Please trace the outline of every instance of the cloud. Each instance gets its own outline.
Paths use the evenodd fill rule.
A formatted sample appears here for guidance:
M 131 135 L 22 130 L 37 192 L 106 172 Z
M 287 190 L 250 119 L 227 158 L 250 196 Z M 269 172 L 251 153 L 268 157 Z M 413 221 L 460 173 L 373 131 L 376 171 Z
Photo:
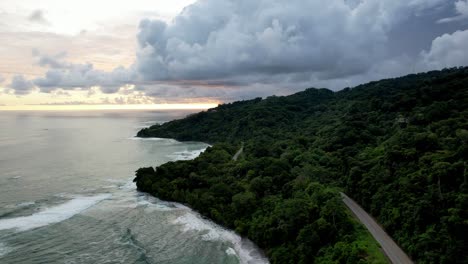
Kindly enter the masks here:
M 35 106 L 40 105 L 44 105 L 49 106 L 51 105 L 55 106 L 72 105 L 99 105 L 103 103 L 99 102 L 95 102 L 79 101 L 63 101 L 61 102 L 44 103 L 36 104 L 28 104 L 31 105 Z
M 5 78 L 4 77 L 0 75 L 0 84 L 2 84 L 5 80 Z
M 445 34 L 433 40 L 431 47 L 429 51 L 424 51 L 421 53 L 422 61 L 421 59 L 422 68 L 429 69 L 439 69 L 449 67 L 465 66 L 468 65 L 468 29 L 463 31 L 457 31 L 452 34 Z
M 33 54 L 37 65 L 48 69 L 43 76 L 30 80 L 32 84 L 40 88 L 41 92 L 50 93 L 57 90 L 84 90 L 89 97 L 98 98 L 100 90 L 108 94 L 117 94 L 125 99 L 107 99 L 124 103 L 152 100 L 162 102 L 209 100 L 230 101 L 274 94 L 284 95 L 310 87 L 324 87 L 336 90 L 373 80 L 399 76 L 419 70 L 429 70 L 442 67 L 468 64 L 465 58 L 467 52 L 463 50 L 464 32 L 443 35 L 436 39 L 441 33 L 430 28 L 423 32 L 426 40 L 407 55 L 408 48 L 398 39 L 407 38 L 412 44 L 417 37 L 407 33 L 401 34 L 401 29 L 417 20 L 420 24 L 429 27 L 425 21 L 437 22 L 439 18 L 449 16 L 438 12 L 446 11 L 454 2 L 443 0 L 331 0 L 325 2 L 317 0 L 290 0 L 287 4 L 281 0 L 200 0 L 186 8 L 169 23 L 156 19 L 145 19 L 140 22 L 137 38 L 138 48 L 134 63 L 127 67 L 118 67 L 109 71 L 96 68 L 92 63 L 73 63 L 67 60 L 67 52 L 43 54 L 37 51 Z M 463 10 L 465 0 L 456 2 L 457 10 Z M 448 31 L 449 25 L 435 24 L 439 29 L 443 27 Z M 127 99 L 136 92 L 140 93 L 133 99 Z M 409 31 L 419 30 L 422 26 L 416 26 Z M 389 49 L 401 45 L 402 49 Z
M 7 86 L 9 86 L 9 88 L 13 89 L 15 94 L 20 95 L 24 95 L 28 94 L 32 92 L 34 88 L 34 84 L 30 81 L 26 79 L 21 75 L 15 75 L 12 79 L 11 83 Z
M 170 24 L 157 20 L 143 20 L 140 24 L 140 32 L 138 36 L 139 50 L 137 56 L 137 69 L 144 79 L 152 81 L 169 80 L 197 80 L 222 79 L 240 76 L 253 75 L 259 77 L 280 74 L 305 74 L 321 80 L 341 78 L 365 73 L 372 68 L 373 64 L 386 58 L 386 46 L 388 42 L 388 33 L 410 17 L 427 9 L 443 4 L 444 0 L 381 1 L 377 0 L 357 1 L 348 2 L 341 0 L 322 1 L 292 0 L 286 4 L 280 0 L 239 1 L 227 0 L 201 0 L 186 8 Z
M 51 55 L 41 54 L 38 50 L 34 49 L 33 50 L 33 56 L 38 57 L 38 59 L 37 64 L 40 66 L 45 67 L 65 69 L 71 67 L 71 64 L 64 62 L 63 59 L 67 56 L 66 52 L 61 52 L 57 54 L 53 55 Z
M 36 10 L 35 10 L 29 15 L 28 20 L 32 22 L 41 24 L 46 25 L 50 24 L 44 16 L 44 12 L 42 10 L 38 9 Z
M 460 0 L 456 2 L 455 3 L 455 10 L 458 15 L 456 16 L 445 18 L 438 20 L 438 23 L 446 23 L 458 21 L 467 20 L 468 18 L 468 0 Z
M 89 63 L 83 64 L 76 64 L 67 62 L 63 60 L 66 56 L 65 52 L 50 56 L 46 55 L 39 55 L 38 64 L 49 69 L 45 74 L 45 76 L 33 79 L 32 82 L 41 89 L 41 92 L 48 93 L 58 88 L 65 90 L 84 89 L 89 89 L 94 86 L 99 86 L 104 93 L 114 93 L 118 91 L 121 86 L 133 83 L 136 78 L 136 74 L 132 68 L 126 68 L 121 66 L 116 68 L 110 72 L 99 70 L 94 68 L 93 64 Z

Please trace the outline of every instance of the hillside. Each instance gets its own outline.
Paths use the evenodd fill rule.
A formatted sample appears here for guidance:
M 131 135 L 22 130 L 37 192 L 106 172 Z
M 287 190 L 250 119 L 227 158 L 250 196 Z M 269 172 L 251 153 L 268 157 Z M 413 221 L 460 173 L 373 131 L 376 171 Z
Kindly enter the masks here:
M 141 130 L 138 137 L 164 137 L 213 143 L 212 147 L 195 160 L 174 162 L 162 165 L 156 171 L 151 168 L 139 169 L 135 180 L 139 189 L 165 199 L 186 203 L 208 217 L 248 237 L 264 249 L 273 263 L 340 263 L 377 262 L 370 249 L 362 244 L 358 231 L 339 200 L 338 190 L 344 191 L 373 215 L 417 263 L 468 263 L 467 249 L 468 219 L 468 186 L 466 170 L 468 151 L 468 68 L 454 68 L 375 82 L 336 92 L 323 89 L 309 89 L 287 97 L 274 97 L 231 103 L 175 121 Z M 244 152 L 236 162 L 231 159 L 240 146 L 244 142 Z

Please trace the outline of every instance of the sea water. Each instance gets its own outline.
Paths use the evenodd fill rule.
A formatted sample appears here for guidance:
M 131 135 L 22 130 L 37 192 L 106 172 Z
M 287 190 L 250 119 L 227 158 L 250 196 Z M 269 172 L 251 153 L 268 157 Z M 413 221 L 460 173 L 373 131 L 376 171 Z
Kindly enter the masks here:
M 0 263 L 172 263 L 267 263 L 258 248 L 249 241 L 240 237 L 236 234 L 205 219 L 186 206 L 161 200 L 137 191 L 133 181 L 134 171 L 140 167 L 157 166 L 169 161 L 194 159 L 209 146 L 199 142 L 181 142 L 171 139 L 138 139 L 133 136 L 143 127 L 183 117 L 191 113 L 186 111 L 120 111 L 44 112 L 27 112 L 0 112 Z

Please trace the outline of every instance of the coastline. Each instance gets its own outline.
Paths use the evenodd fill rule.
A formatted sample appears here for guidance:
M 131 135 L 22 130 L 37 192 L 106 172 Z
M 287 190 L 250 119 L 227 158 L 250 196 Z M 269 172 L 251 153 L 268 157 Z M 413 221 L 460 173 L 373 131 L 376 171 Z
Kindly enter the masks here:
M 202 240 L 220 240 L 222 235 L 228 242 L 232 244 L 234 248 L 230 248 L 226 253 L 231 255 L 235 255 L 238 257 L 240 264 L 268 264 L 270 263 L 266 256 L 265 252 L 249 239 L 239 234 L 225 225 L 214 220 L 193 208 L 189 203 L 185 203 L 174 201 L 170 201 L 160 200 L 160 198 L 148 192 L 142 190 L 137 187 L 137 191 L 141 192 L 157 199 L 164 203 L 169 203 L 173 206 L 186 210 L 193 213 L 188 218 L 183 216 L 176 219 L 174 223 L 184 226 L 184 231 L 208 231 L 208 233 L 202 236 Z M 196 141 L 183 141 L 171 138 L 144 137 L 134 136 L 133 140 L 147 140 L 151 141 L 172 140 L 183 143 L 199 143 L 206 144 L 207 148 L 195 153 L 187 159 L 175 159 L 174 162 L 180 161 L 193 160 L 203 153 L 208 148 L 213 146 L 208 143 Z M 136 178 L 132 181 L 136 183 Z

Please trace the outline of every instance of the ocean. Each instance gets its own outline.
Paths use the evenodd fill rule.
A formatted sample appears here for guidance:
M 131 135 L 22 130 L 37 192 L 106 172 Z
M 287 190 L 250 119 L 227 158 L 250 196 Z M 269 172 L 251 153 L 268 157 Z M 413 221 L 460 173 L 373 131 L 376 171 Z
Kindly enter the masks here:
M 25 112 L 0 112 L 0 264 L 37 263 L 169 263 L 173 264 L 222 263 L 269 263 L 256 246 L 233 232 L 215 224 L 183 205 L 163 201 L 137 191 L 133 181 L 135 170 L 141 167 L 157 166 L 170 161 L 195 158 L 207 148 L 207 144 L 199 142 L 180 142 L 170 139 L 139 139 L 134 137 L 139 129 L 156 123 L 160 123 L 183 117 L 192 112 L 185 111 L 123 111 Z

